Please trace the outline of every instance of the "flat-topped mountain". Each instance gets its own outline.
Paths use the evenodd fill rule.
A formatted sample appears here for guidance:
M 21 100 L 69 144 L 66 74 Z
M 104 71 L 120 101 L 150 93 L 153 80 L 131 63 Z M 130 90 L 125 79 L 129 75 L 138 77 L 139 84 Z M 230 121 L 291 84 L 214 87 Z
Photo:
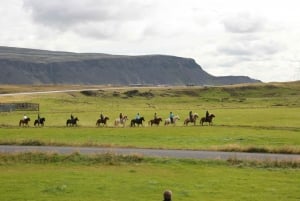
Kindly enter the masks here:
M 232 84 L 260 82 L 245 76 L 229 76 L 217 77 L 209 74 L 202 69 L 193 59 L 162 55 L 129 56 L 92 53 L 82 53 L 62 52 L 30 49 L 6 47 L 0 47 L 0 84 L 83 84 L 87 85 L 91 84 L 96 85 L 108 84 L 115 85 L 129 85 L 133 84 L 152 85 L 186 85 L 190 84 L 197 85 L 215 85 Z

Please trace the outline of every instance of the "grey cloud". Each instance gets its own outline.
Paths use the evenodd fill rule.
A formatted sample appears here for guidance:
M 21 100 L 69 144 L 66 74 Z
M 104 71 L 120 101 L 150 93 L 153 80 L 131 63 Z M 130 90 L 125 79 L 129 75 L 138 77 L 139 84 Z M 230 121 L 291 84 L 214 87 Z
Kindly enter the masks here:
M 141 2 L 139 1 L 135 2 L 131 0 L 121 0 L 123 1 L 115 0 L 62 0 L 41 1 L 39 0 L 23 0 L 23 4 L 24 8 L 30 11 L 32 18 L 36 23 L 62 30 L 74 27 L 81 24 L 92 22 L 104 22 L 119 21 L 120 25 L 123 21 L 127 21 L 139 19 L 146 14 L 148 9 L 152 7 L 146 0 L 146 2 Z
M 218 52 L 224 54 L 234 56 L 257 56 L 262 57 L 275 54 L 279 52 L 283 49 L 282 45 L 273 41 L 266 41 L 262 40 L 252 41 L 236 41 L 232 40 L 231 43 L 229 43 L 218 48 Z
M 233 16 L 227 17 L 222 22 L 224 26 L 226 31 L 233 33 L 252 33 L 257 32 L 263 30 L 264 26 L 263 19 L 258 17 L 255 17 L 251 15 L 248 13 L 241 13 L 243 14 L 238 14 Z

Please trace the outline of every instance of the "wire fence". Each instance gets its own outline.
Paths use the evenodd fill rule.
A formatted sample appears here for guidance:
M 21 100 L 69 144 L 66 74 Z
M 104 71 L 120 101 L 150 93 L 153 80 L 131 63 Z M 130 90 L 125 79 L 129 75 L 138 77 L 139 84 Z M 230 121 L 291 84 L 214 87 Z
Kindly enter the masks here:
M 4 112 L 21 111 L 39 111 L 39 104 L 35 103 L 0 103 L 0 112 Z

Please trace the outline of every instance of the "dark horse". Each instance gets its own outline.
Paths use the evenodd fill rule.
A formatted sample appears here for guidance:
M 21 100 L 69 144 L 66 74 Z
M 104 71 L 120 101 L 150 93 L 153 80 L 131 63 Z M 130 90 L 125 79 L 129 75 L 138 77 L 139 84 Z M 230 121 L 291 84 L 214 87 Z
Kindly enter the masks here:
M 148 124 L 148 125 L 152 125 L 151 126 L 154 124 L 156 124 L 158 126 L 162 120 L 163 119 L 159 117 L 159 118 L 154 119 L 149 121 Z
M 34 122 L 34 126 L 38 125 L 38 126 L 42 125 L 40 126 L 44 126 L 45 118 L 43 117 L 39 119 L 36 119 Z
M 66 126 L 72 126 L 76 125 L 77 127 L 77 121 L 78 121 L 80 120 L 76 117 L 72 119 L 68 119 L 66 122 Z
M 204 122 L 208 122 L 210 126 L 211 124 L 212 126 L 212 121 L 215 116 L 214 114 L 210 114 L 206 119 L 206 117 L 202 117 L 200 120 L 200 125 L 201 123 L 202 127 Z
M 19 126 L 28 126 L 28 122 L 30 121 L 30 118 L 25 118 L 27 119 L 21 119 L 19 122 Z
M 104 124 L 102 125 L 105 126 L 107 125 L 107 120 L 109 120 L 109 117 L 105 117 L 102 119 L 98 119 L 96 123 L 96 124 L 99 128 L 100 124 Z
M 143 126 L 143 121 L 145 121 L 144 117 L 140 117 L 140 119 L 132 119 L 131 122 L 131 127 L 134 127 L 137 123 L 138 126 L 141 125 Z

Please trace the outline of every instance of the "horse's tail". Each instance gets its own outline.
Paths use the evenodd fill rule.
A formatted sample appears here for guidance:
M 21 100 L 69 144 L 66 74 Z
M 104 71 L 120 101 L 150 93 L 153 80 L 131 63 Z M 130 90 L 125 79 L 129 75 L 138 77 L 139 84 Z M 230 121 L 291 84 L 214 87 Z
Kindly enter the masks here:
M 21 126 L 22 120 L 19 121 L 19 126 Z

